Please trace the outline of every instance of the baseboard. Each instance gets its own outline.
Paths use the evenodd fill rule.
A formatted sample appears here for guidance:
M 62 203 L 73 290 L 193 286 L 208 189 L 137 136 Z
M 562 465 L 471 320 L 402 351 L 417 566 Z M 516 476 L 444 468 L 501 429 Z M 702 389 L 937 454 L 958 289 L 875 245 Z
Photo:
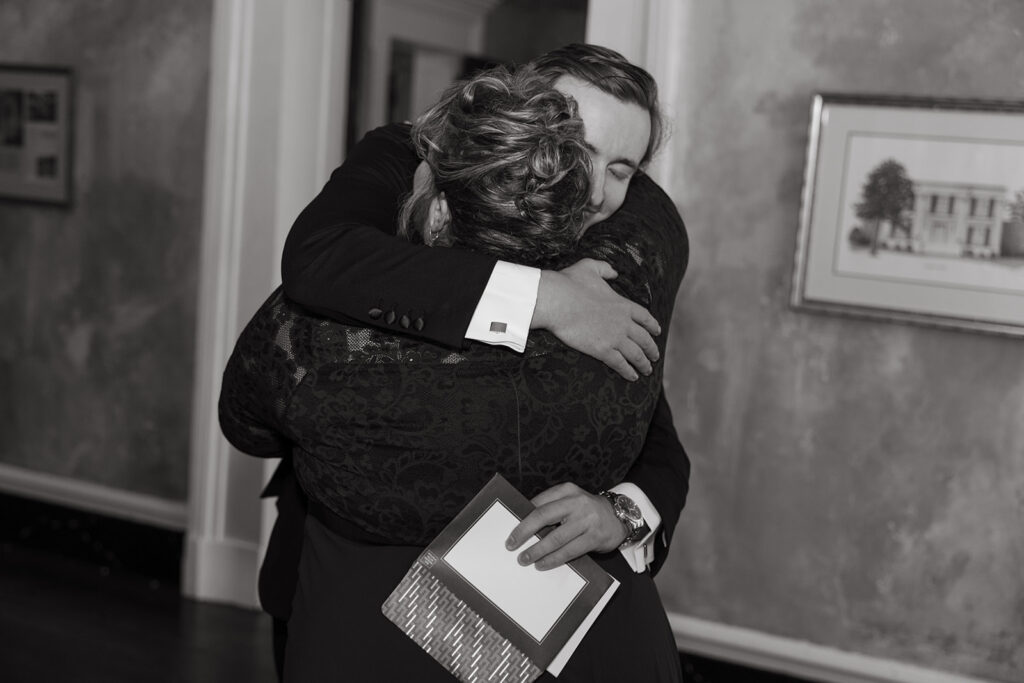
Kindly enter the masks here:
M 101 514 L 117 518 L 179 531 L 185 530 L 187 526 L 187 507 L 185 501 L 173 501 L 149 495 L 125 491 L 93 483 L 0 463 L 0 491 L 14 495 Z
M 256 590 L 259 561 L 259 545 L 230 539 L 219 539 L 187 535 L 183 576 L 183 595 L 197 600 L 224 603 L 251 608 L 260 609 Z
M 802 641 L 771 635 L 748 629 L 730 626 L 669 612 L 669 619 L 679 650 L 710 658 L 823 683 L 996 683 L 992 681 L 943 672 L 895 661 L 847 652 Z

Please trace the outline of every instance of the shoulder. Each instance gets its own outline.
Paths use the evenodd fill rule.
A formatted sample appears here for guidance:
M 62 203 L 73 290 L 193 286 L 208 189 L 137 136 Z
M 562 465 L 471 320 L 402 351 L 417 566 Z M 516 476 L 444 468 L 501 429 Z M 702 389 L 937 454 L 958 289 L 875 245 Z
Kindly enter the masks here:
M 414 169 L 418 161 L 415 149 L 412 143 L 410 124 L 389 124 L 372 130 L 365 134 L 348 153 L 345 162 L 336 170 L 347 176 L 353 173 L 364 173 L 368 169 L 383 168 L 394 166 Z
M 387 142 L 411 147 L 411 124 L 407 123 L 390 123 L 371 130 L 362 139 L 378 142 Z
M 654 181 L 644 174 L 639 174 L 631 183 L 626 200 L 617 212 L 607 219 L 589 228 L 578 244 L 575 256 L 594 258 L 608 263 L 620 274 L 611 284 L 617 291 L 649 309 L 663 322 L 669 318 L 669 311 L 689 260 L 689 242 L 684 223 L 674 202 Z
M 411 137 L 411 125 L 406 123 L 392 123 L 374 129 L 365 134 L 355 147 L 353 152 L 379 151 L 388 151 L 399 154 L 416 154 Z
M 632 180 L 623 206 L 607 220 L 615 224 L 632 226 L 653 225 L 669 233 L 679 233 L 685 236 L 686 232 L 685 225 L 675 202 L 657 183 L 646 174 L 641 172 Z

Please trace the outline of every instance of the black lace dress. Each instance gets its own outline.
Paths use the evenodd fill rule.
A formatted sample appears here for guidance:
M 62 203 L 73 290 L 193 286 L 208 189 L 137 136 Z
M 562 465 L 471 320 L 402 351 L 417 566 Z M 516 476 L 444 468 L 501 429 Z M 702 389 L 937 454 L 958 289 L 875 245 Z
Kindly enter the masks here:
M 268 299 L 242 333 L 225 372 L 224 388 L 234 394 L 220 420 L 228 437 L 244 451 L 259 455 L 289 443 L 299 483 L 320 513 L 308 517 L 285 664 L 287 680 L 451 680 L 446 672 L 381 615 L 381 604 L 419 553 L 496 471 L 501 473 L 528 497 L 567 480 L 593 492 L 618 484 L 639 453 L 661 388 L 661 362 L 652 375 L 631 384 L 594 359 L 567 348 L 546 332 L 532 332 L 525 353 L 476 343 L 457 351 L 382 331 L 347 325 L 309 314 L 278 291 Z M 594 557 L 623 584 L 558 680 L 563 681 L 632 680 L 678 680 L 678 656 L 651 577 L 632 573 L 616 552 Z M 609 261 L 620 274 L 615 286 L 650 310 L 666 330 L 685 265 L 685 231 L 673 204 L 653 182 L 643 177 L 634 181 L 644 211 L 620 215 L 614 226 L 592 226 L 567 264 L 586 256 Z M 380 164 L 416 164 L 407 147 L 398 146 Z

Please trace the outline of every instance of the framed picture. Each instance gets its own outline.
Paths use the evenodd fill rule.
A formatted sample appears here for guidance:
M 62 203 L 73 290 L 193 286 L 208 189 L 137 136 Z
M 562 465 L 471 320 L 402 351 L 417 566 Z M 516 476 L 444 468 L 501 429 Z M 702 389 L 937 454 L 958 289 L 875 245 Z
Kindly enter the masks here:
M 0 64 L 0 198 L 66 205 L 71 202 L 72 75 L 70 69 Z
M 821 94 L 814 97 L 791 302 L 797 308 L 1012 334 L 1024 336 L 1024 102 L 937 99 Z

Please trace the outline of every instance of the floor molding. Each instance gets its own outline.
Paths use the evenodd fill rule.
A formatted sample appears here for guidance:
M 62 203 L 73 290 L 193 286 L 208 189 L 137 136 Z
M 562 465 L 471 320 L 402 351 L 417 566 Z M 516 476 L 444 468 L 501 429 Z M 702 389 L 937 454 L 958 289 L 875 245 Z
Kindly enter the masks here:
M 824 683 L 996 683 L 992 681 L 948 673 L 895 661 L 847 652 L 823 646 L 743 628 L 725 625 L 669 612 L 668 616 L 679 649 L 693 654 Z
M 230 539 L 192 536 L 186 538 L 187 554 L 195 560 L 185 564 L 183 580 L 183 594 L 196 600 L 229 604 L 254 609 L 260 609 L 257 593 L 258 569 L 260 562 L 259 548 L 257 544 Z
M 187 526 L 187 506 L 185 502 L 169 500 L 150 495 L 135 493 L 84 481 L 0 463 L 0 491 L 14 495 L 110 516 L 177 531 L 185 530 Z

